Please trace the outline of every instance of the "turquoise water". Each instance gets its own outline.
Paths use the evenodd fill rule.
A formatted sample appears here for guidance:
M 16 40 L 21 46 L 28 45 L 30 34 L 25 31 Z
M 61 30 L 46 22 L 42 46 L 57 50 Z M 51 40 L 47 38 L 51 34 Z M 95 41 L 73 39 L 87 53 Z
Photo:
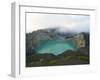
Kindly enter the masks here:
M 42 41 L 36 49 L 36 52 L 40 54 L 49 53 L 53 53 L 51 54 L 57 55 L 63 53 L 64 51 L 71 50 L 76 50 L 77 49 L 75 43 L 73 41 L 69 40 L 45 40 L 47 41 Z

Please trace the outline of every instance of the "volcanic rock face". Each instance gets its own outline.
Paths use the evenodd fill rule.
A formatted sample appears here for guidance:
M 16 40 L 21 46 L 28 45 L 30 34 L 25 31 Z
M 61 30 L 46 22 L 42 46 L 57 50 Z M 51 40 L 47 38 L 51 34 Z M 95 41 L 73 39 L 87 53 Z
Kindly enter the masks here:
M 27 33 L 26 36 L 26 67 L 42 66 L 47 66 L 62 65 L 71 65 L 75 64 L 73 65 L 78 64 L 89 64 L 89 33 L 77 33 L 67 32 L 65 33 L 59 32 L 55 29 L 41 29 L 43 30 L 38 30 L 31 33 Z M 47 40 L 66 40 L 64 41 L 68 40 L 71 41 L 77 45 L 78 49 L 75 51 L 68 50 L 63 52 L 64 53 L 58 54 L 60 55 L 55 55 L 51 53 L 47 53 L 39 54 L 35 51 L 35 48 L 38 46 L 40 46 L 40 44 L 42 41 L 46 41 Z
M 66 32 L 67 33 L 58 32 L 57 29 L 40 29 L 42 30 L 38 30 L 31 33 L 27 33 L 26 36 L 26 55 L 29 55 L 35 53 L 34 50 L 38 45 L 39 47 L 39 45 L 41 41 L 52 40 L 69 40 L 67 39 L 73 40 L 76 44 L 77 45 L 79 46 L 77 47 L 82 47 L 80 46 L 85 47 L 85 45 L 88 46 L 89 44 L 89 40 L 88 42 L 89 38 L 88 33 L 80 33 L 76 34 L 78 33 Z M 82 43 L 84 44 L 81 44 Z M 79 45 L 80 44 L 82 45 Z

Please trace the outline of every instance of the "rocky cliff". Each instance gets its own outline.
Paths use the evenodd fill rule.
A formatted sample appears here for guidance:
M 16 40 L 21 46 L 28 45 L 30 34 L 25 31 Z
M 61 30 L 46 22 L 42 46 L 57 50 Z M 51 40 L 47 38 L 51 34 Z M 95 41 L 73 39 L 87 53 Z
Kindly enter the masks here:
M 41 41 L 50 40 L 55 40 L 53 39 L 61 40 L 59 39 L 65 40 L 70 39 L 74 41 L 74 43 L 76 38 L 77 42 L 77 45 L 81 40 L 81 38 L 76 36 L 78 35 L 79 36 L 83 36 L 84 40 L 83 42 L 87 41 L 85 42 L 87 43 L 83 43 L 86 44 L 87 47 L 89 44 L 89 40 L 88 42 L 89 38 L 88 33 L 80 33 L 76 34 L 78 33 L 66 32 L 67 33 L 63 32 L 65 33 L 59 32 L 58 32 L 56 28 L 53 29 L 43 29 L 35 31 L 34 31 L 31 33 L 26 33 L 26 55 L 29 55 L 35 53 L 35 50 L 34 50 L 36 46 L 39 46 L 39 44 Z

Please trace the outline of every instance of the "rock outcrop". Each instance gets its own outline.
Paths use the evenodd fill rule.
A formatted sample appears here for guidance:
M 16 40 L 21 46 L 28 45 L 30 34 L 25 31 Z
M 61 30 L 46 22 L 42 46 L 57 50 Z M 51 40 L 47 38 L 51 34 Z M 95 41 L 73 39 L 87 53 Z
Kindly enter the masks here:
M 53 29 L 43 29 L 35 31 L 34 31 L 31 33 L 26 33 L 26 55 L 30 55 L 34 53 L 35 53 L 35 49 L 38 45 L 39 47 L 39 45 L 41 41 L 50 40 L 55 40 L 53 39 L 62 40 L 68 40 L 68 39 L 73 41 L 75 43 L 77 43 L 75 44 L 79 47 L 77 48 L 86 47 L 88 48 L 89 46 L 89 34 L 87 33 L 77 33 L 79 34 L 70 32 L 63 33 L 61 32 L 57 32 L 56 28 Z

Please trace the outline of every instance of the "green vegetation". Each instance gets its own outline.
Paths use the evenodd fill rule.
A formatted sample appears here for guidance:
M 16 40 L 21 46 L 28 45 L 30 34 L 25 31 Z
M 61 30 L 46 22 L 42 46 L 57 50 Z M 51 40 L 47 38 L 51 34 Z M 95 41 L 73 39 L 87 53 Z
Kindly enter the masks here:
M 49 53 L 41 54 L 35 54 L 35 53 L 31 55 L 26 57 L 26 67 L 30 67 L 41 66 L 49 66 L 64 65 L 70 65 L 85 64 L 89 64 L 89 54 L 86 54 L 84 52 L 86 52 L 82 47 L 81 49 L 80 49 L 76 51 L 66 51 L 63 53 L 58 55 L 54 55 Z M 84 51 L 83 50 L 85 51 L 83 52 Z

